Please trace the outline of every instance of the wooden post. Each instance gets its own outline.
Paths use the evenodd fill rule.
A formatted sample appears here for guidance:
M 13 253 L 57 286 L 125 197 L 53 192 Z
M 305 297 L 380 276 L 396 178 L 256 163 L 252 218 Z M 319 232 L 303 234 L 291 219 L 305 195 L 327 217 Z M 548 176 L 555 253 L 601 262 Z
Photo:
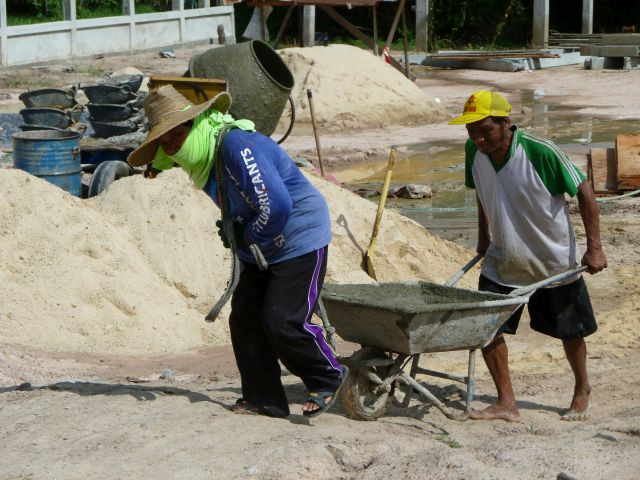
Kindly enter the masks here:
M 310 113 L 315 140 L 318 157 L 318 161 L 322 177 L 325 178 L 324 168 L 321 150 L 320 141 L 315 119 L 314 109 L 312 97 L 312 93 L 311 89 L 307 89 L 307 94 L 309 105 Z
M 549 23 L 549 0 L 534 0 L 533 13 L 533 35 L 532 42 L 534 48 L 544 48 L 548 47 Z
M 260 31 L 260 38 L 262 41 L 266 41 L 266 26 L 265 21 L 266 23 L 264 8 L 263 6 L 255 7 L 259 9 Z
M 582 33 L 589 34 L 593 33 L 593 0 L 582 0 Z
M 286 13 L 281 25 L 274 42 L 273 49 L 277 49 L 281 40 L 288 22 L 296 6 L 292 4 L 288 6 Z
M 375 3 L 373 6 L 373 43 L 374 45 L 373 52 L 375 56 L 379 56 L 378 41 L 378 35 L 377 12 L 377 6 Z
M 405 8 L 403 8 L 401 18 L 402 18 L 403 38 L 403 46 L 405 61 L 405 74 L 408 79 L 411 79 L 410 63 L 409 62 L 408 45 L 407 30 L 406 13 Z
M 385 43 L 385 47 L 389 47 L 393 41 L 394 35 L 403 10 L 405 5 L 405 0 L 399 0 L 399 4 L 394 17 L 392 24 Z
M 311 47 L 315 45 L 315 6 L 303 5 L 303 47 Z
M 429 8 L 429 0 L 416 0 L 416 34 L 415 38 L 417 50 L 427 52 L 428 50 L 428 42 Z

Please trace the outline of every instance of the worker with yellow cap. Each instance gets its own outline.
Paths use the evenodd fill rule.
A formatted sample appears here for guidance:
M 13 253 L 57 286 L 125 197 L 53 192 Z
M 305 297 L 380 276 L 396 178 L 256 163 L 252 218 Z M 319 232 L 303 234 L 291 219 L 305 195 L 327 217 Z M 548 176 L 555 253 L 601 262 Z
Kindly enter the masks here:
M 497 92 L 482 90 L 472 94 L 465 103 L 463 113 L 448 123 L 455 125 L 465 125 L 469 136 L 465 146 L 465 186 L 476 190 L 478 210 L 478 231 L 477 252 L 484 255 L 478 290 L 507 294 L 519 287 L 526 286 L 584 265 L 591 275 L 607 267 L 600 239 L 598 210 L 593 193 L 583 174 L 553 142 L 533 136 L 510 122 L 511 104 Z M 528 304 L 532 330 L 561 340 L 575 379 L 575 385 L 571 405 L 560 417 L 564 420 L 583 420 L 588 418 L 591 388 L 587 375 L 585 337 L 595 332 L 597 326 L 584 279 L 578 274 L 548 288 L 539 289 L 531 297 Z M 481 350 L 498 392 L 497 402 L 483 410 L 471 412 L 471 419 L 499 419 L 515 422 L 521 421 L 510 378 L 508 363 L 508 349 L 503 334 L 515 334 L 523 308 L 522 305 L 498 331 L 494 339 Z M 577 196 L 586 235 L 586 252 L 581 257 L 564 195 Z

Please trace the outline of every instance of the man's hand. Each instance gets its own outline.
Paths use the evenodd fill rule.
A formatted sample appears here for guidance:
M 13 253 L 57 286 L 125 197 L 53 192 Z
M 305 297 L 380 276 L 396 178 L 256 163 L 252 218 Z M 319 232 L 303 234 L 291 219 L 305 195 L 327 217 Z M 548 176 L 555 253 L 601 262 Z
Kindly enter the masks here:
M 143 173 L 143 176 L 146 178 L 152 179 L 156 177 L 162 170 L 159 170 L 153 167 L 151 163 L 147 164 L 146 168 Z
M 587 272 L 591 274 L 597 273 L 607 267 L 607 261 L 603 251 L 600 237 L 599 220 L 599 212 L 595 198 L 590 186 L 585 179 L 578 187 L 578 191 L 577 195 L 579 207 L 585 230 L 587 247 L 586 252 L 581 260 L 581 264 L 587 266 Z
M 245 245 L 244 236 L 244 226 L 238 222 L 233 221 L 234 232 L 233 232 L 235 239 L 236 245 L 239 249 Z M 218 229 L 218 234 L 220 237 L 225 248 L 231 248 L 226 235 L 224 230 L 223 221 L 218 219 L 216 222 L 216 226 Z
M 595 248 L 591 247 L 593 248 L 588 248 L 581 261 L 581 264 L 587 266 L 587 272 L 591 274 L 597 273 L 601 271 L 608 266 L 606 257 L 601 247 L 599 248 Z

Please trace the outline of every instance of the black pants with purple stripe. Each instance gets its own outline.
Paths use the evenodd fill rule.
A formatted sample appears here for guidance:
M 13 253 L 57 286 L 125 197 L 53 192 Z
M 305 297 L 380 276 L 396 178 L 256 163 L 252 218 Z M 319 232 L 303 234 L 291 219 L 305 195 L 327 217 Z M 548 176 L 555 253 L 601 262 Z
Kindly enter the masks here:
M 243 270 L 232 298 L 232 311 L 230 317 L 230 332 L 236 360 L 241 377 L 243 399 L 269 415 L 280 417 L 289 415 L 289 407 L 281 380 L 281 372 L 278 360 L 293 374 L 301 379 L 309 391 L 335 391 L 341 383 L 341 369 L 331 349 L 325 340 L 322 328 L 310 322 L 322 287 L 326 270 L 328 247 L 285 261 L 271 265 L 264 271 L 260 271 L 255 264 L 243 263 Z

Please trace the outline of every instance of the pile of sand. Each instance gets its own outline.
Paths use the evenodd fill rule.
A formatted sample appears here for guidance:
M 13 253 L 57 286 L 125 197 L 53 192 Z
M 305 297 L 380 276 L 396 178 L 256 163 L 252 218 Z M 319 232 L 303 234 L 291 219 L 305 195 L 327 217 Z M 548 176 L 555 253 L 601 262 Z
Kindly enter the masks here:
M 27 345 L 51 351 L 135 354 L 177 352 L 229 342 L 227 326 L 228 304 L 215 324 L 204 323 L 205 315 L 225 289 L 230 270 L 229 253 L 218 239 L 214 224 L 220 213 L 204 193 L 195 189 L 181 170 L 167 171 L 152 181 L 138 175 L 115 181 L 104 194 L 89 200 L 81 200 L 38 178 L 16 169 L 0 169 L 0 189 L 3 193 L 0 212 L 0 343 Z M 386 211 L 379 235 L 376 270 L 382 280 L 428 279 L 441 283 L 472 255 L 456 245 L 432 236 L 416 223 L 391 211 Z M 334 238 L 330 248 L 327 282 L 358 283 L 372 281 L 361 268 L 362 254 L 367 248 L 377 205 L 310 174 L 312 180 L 328 200 L 333 222 Z
M 296 123 L 311 123 L 311 118 L 307 94 L 309 88 L 312 92 L 315 121 L 318 125 L 331 130 L 340 130 L 344 128 L 380 128 L 390 124 L 410 125 L 415 124 L 433 123 L 446 119 L 446 110 L 400 72 L 369 51 L 352 46 L 335 44 L 325 47 L 297 48 L 282 49 L 278 52 L 294 75 L 295 85 L 291 94 L 296 106 Z M 278 127 L 282 129 L 289 125 L 289 115 L 286 110 Z

